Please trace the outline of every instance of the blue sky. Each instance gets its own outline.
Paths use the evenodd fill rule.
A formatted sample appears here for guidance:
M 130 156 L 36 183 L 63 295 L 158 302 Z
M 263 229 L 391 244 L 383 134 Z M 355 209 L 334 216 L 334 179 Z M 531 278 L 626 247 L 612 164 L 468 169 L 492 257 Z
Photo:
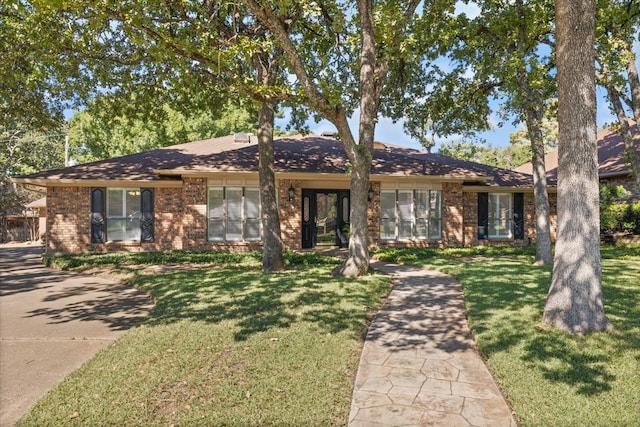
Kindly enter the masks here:
M 377 141 L 390 143 L 409 147 L 417 149 L 422 149 L 419 142 L 409 137 L 404 131 L 402 122 L 393 123 L 389 118 L 381 118 L 376 127 L 376 135 L 375 137 Z M 494 146 L 502 147 L 509 144 L 509 134 L 523 127 L 521 126 L 516 127 L 508 123 L 501 127 L 497 127 L 498 118 L 491 118 L 490 122 L 495 124 L 493 129 L 489 131 L 483 132 L 477 134 L 477 139 L 482 139 Z M 597 121 L 598 129 L 602 128 L 606 124 L 610 124 L 616 121 L 616 117 L 610 111 L 609 103 L 605 98 L 605 90 L 599 87 L 597 89 L 598 102 L 597 109 Z M 309 127 L 313 133 L 319 134 L 325 131 L 335 131 L 335 127 L 327 121 L 324 120 L 318 123 L 309 122 Z M 459 140 L 461 137 L 454 136 L 443 138 L 436 138 L 436 147 L 431 151 L 436 152 L 440 143 L 453 140 Z M 352 131 L 357 137 L 358 121 L 357 113 L 350 119 L 350 123 Z M 284 121 L 278 123 L 282 127 L 287 124 Z

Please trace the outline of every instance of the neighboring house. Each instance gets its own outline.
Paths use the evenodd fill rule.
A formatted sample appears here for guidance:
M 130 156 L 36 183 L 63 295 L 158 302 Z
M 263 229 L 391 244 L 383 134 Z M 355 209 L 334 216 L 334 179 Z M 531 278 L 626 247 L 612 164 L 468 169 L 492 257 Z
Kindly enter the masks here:
M 636 184 L 630 166 L 625 162 L 624 147 L 624 143 L 622 138 L 616 131 L 610 128 L 599 131 L 597 135 L 598 159 L 598 171 L 600 183 L 604 185 L 614 184 L 615 185 L 622 185 L 630 194 L 630 201 L 640 201 L 640 189 Z M 545 155 L 545 167 L 547 171 L 547 178 L 551 180 L 555 183 L 557 179 L 558 165 L 558 150 L 555 150 Z M 640 132 L 637 125 L 633 122 L 629 122 L 633 137 L 636 141 L 636 149 L 640 154 Z M 528 174 L 532 174 L 532 164 L 528 163 L 513 169 L 516 171 Z
M 53 253 L 177 250 L 224 250 L 239 251 L 260 249 L 262 232 L 258 166 L 258 149 L 255 138 L 242 134 L 167 147 L 137 154 L 23 176 L 14 180 L 19 183 L 47 187 L 47 251 Z M 535 238 L 534 205 L 531 175 L 495 168 L 392 145 L 376 143 L 371 170 L 368 216 L 370 244 L 382 246 L 466 246 L 491 242 L 526 244 Z M 345 246 L 349 232 L 350 192 L 349 164 L 341 141 L 325 136 L 300 136 L 275 139 L 275 174 L 283 242 L 288 249 L 301 249 L 324 245 Z M 552 209 L 555 213 L 555 199 L 552 195 Z

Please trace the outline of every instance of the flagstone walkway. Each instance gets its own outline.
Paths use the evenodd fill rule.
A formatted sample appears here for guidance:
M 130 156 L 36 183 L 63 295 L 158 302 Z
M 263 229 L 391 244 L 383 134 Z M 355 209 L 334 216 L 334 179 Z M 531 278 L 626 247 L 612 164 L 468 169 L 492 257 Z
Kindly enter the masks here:
M 468 426 L 516 427 L 517 423 L 489 371 L 477 351 L 466 320 L 464 302 L 461 285 L 452 277 L 433 271 L 404 266 L 372 262 L 372 268 L 388 273 L 393 277 L 394 287 L 388 299 L 371 324 L 365 342 L 356 379 L 348 427 L 425 426 L 451 427 Z

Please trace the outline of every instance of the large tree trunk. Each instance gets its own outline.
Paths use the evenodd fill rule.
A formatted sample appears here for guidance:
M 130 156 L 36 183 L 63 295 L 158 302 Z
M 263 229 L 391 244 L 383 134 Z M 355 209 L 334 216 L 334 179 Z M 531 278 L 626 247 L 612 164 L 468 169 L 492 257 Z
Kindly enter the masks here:
M 558 230 L 552 280 L 544 311 L 543 321 L 565 331 L 575 334 L 610 329 L 611 325 L 604 312 L 601 287 L 601 266 L 599 228 L 599 197 L 596 136 L 595 68 L 594 61 L 595 19 L 595 0 L 556 0 L 556 22 L 558 97 L 559 153 L 558 180 Z
M 341 265 L 334 269 L 333 274 L 349 277 L 357 277 L 367 272 L 369 267 L 368 233 L 367 220 L 367 199 L 373 144 L 373 137 L 369 143 L 361 139 L 356 145 L 349 127 L 346 115 L 341 115 L 334 123 L 337 128 L 351 164 L 350 193 L 350 226 L 349 249 L 347 258 Z
M 357 4 L 361 23 L 360 85 L 360 106 L 359 139 L 357 144 L 345 142 L 347 153 L 352 164 L 351 185 L 351 232 L 349 246 L 349 256 L 341 266 L 333 272 L 349 277 L 356 277 L 367 272 L 369 264 L 367 210 L 370 168 L 372 163 L 375 127 L 380 97 L 380 85 L 384 84 L 386 73 L 377 74 L 376 65 L 376 53 L 375 34 L 373 14 L 373 2 L 369 0 L 358 0 Z
M 542 100 L 533 93 L 528 81 L 526 71 L 520 74 L 519 78 L 520 86 L 525 98 L 524 104 L 527 130 L 532 149 L 532 157 L 536 228 L 536 252 L 535 265 L 552 265 L 552 255 L 550 227 L 550 211 L 547 187 L 545 160 L 545 147 L 542 127 L 543 109 Z
M 259 158 L 259 174 L 261 205 L 261 217 L 263 232 L 263 258 L 262 267 L 263 271 L 280 271 L 284 269 L 283 252 L 283 244 L 281 236 L 280 220 L 278 210 L 275 182 L 274 163 L 275 159 L 273 134 L 275 114 L 273 101 L 264 98 L 261 103 L 259 114 L 258 140 Z M 271 62 L 267 54 L 256 54 L 254 61 L 256 69 L 256 79 L 260 84 L 271 86 L 275 84 L 278 71 L 278 60 L 274 58 Z
M 258 140 L 259 156 L 259 173 L 261 204 L 261 216 L 263 231 L 263 256 L 262 267 L 263 271 L 280 271 L 284 269 L 283 254 L 283 244 L 281 236 L 280 222 L 276 197 L 274 166 L 274 143 L 273 138 L 274 108 L 273 103 L 263 101 L 259 116 Z

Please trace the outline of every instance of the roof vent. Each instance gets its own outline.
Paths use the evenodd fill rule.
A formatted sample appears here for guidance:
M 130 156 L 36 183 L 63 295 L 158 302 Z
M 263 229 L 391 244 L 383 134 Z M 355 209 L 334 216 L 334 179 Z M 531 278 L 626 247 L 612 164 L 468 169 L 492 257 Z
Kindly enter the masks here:
M 234 142 L 237 143 L 251 143 L 251 138 L 252 134 L 250 133 L 235 133 L 234 136 Z
M 331 138 L 338 139 L 338 132 L 332 131 L 323 131 L 321 134 L 322 137 L 327 137 Z

